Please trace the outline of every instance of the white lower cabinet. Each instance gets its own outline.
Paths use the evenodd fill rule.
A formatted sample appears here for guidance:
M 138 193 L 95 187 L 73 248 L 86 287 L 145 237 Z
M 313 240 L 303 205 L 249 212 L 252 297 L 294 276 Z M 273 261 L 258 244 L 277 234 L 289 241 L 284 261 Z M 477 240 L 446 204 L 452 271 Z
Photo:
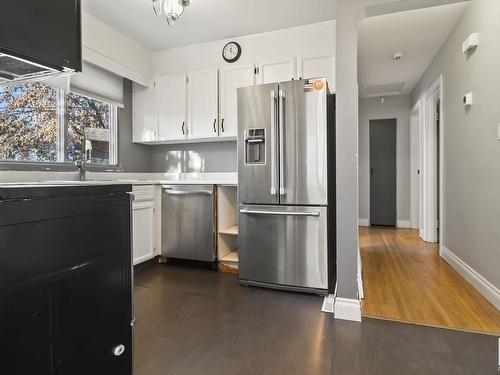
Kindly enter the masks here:
M 154 186 L 134 186 L 133 191 L 135 198 L 132 204 L 132 218 L 133 230 L 132 234 L 133 248 L 133 264 L 135 265 L 154 258 L 155 254 L 156 230 L 156 216 L 155 209 L 156 203 Z

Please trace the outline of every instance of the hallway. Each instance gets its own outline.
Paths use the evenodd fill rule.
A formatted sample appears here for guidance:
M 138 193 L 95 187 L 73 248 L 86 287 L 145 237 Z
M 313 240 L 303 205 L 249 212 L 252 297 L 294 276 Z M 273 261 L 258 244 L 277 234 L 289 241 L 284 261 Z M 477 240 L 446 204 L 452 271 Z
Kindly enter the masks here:
M 362 262 L 362 272 L 364 285 L 363 316 L 402 321 L 425 325 L 496 334 L 500 334 L 500 313 L 439 256 L 437 244 L 426 243 L 419 239 L 417 230 L 379 227 L 360 227 L 360 246 Z

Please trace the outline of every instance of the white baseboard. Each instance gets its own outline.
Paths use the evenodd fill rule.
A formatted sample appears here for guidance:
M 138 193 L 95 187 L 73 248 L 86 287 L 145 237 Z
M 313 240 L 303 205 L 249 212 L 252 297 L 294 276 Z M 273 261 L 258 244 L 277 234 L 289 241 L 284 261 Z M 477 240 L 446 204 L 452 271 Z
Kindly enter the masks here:
M 339 319 L 352 321 L 361 322 L 361 306 L 360 301 L 356 299 L 352 299 L 340 298 L 337 297 L 335 300 L 335 319 Z
M 397 220 L 397 227 L 400 228 L 410 228 L 411 226 L 410 220 Z
M 136 265 L 144 262 L 154 258 L 157 255 L 153 254 L 147 254 L 143 256 L 135 259 L 133 261 L 133 265 Z
M 364 299 L 364 290 L 362 274 L 362 262 L 361 260 L 360 249 L 358 245 L 358 269 L 357 273 L 358 291 L 359 300 Z
M 440 249 L 440 256 L 452 267 L 494 306 L 500 311 L 500 290 L 473 269 L 462 260 L 445 247 L 441 246 Z
M 323 312 L 330 313 L 334 313 L 335 311 L 335 295 L 333 294 L 329 294 L 329 295 L 324 297 L 324 301 L 323 302 L 321 311 Z
M 365 218 L 359 218 L 358 220 L 358 224 L 359 226 L 363 226 L 367 227 L 370 226 L 369 219 Z

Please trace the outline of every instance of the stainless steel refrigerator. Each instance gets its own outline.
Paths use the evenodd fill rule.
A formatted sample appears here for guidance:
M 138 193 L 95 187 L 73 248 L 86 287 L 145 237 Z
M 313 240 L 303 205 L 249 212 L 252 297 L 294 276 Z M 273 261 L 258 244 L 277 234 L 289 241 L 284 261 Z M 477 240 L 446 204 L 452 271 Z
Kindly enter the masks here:
M 238 89 L 238 165 L 239 207 L 239 279 L 242 284 L 325 294 L 332 288 L 332 278 L 334 274 L 333 252 L 329 251 L 335 220 L 328 203 L 334 203 L 335 168 L 333 164 L 329 170 L 328 160 L 334 160 L 334 108 L 325 79 L 308 79 L 246 87 Z

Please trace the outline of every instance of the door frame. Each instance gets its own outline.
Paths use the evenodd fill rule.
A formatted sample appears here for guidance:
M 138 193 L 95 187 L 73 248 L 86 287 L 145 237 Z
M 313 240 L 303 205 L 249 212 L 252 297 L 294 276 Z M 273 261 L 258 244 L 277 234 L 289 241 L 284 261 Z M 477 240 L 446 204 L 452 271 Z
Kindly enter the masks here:
M 443 110 L 444 95 L 443 94 L 443 78 L 441 74 L 423 95 L 424 111 L 424 118 L 423 135 L 421 149 L 423 158 L 422 171 L 423 186 L 422 197 L 422 225 L 421 238 L 427 242 L 437 242 L 443 245 L 445 224 L 444 215 L 444 186 L 445 182 L 444 175 L 444 130 L 445 118 Z M 436 129 L 436 103 L 439 98 L 440 102 L 440 136 L 437 140 Z M 439 168 L 437 165 L 437 142 L 439 142 Z M 438 211 L 440 220 L 439 227 L 440 227 L 438 236 L 437 223 Z M 439 192 L 437 186 L 438 170 L 439 172 Z M 437 202 L 439 196 L 439 207 L 437 207 Z
M 398 146 L 398 137 L 399 133 L 398 128 L 398 124 L 399 122 L 397 117 L 378 117 L 374 118 L 368 118 L 368 156 L 367 154 L 368 161 L 368 211 L 367 226 L 372 226 L 371 219 L 371 175 L 370 171 L 371 165 L 370 151 L 371 139 L 371 128 L 370 124 L 372 121 L 387 120 L 396 120 L 396 198 L 396 223 L 395 228 L 400 228 L 399 213 L 399 186 L 398 182 L 399 172 L 397 168 L 398 164 L 398 152 L 397 154 Z
M 410 228 L 422 231 L 422 215 L 421 198 L 422 186 L 421 171 L 422 159 L 421 144 L 423 124 L 423 115 L 422 113 L 423 107 L 418 100 L 410 112 Z

